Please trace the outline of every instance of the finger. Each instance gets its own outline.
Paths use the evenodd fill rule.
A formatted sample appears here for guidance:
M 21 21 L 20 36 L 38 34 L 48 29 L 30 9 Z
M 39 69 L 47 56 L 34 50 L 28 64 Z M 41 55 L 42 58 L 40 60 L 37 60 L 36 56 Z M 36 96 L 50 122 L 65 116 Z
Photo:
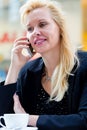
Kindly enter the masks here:
M 20 37 L 16 39 L 15 42 L 22 40 L 26 40 L 27 42 L 27 37 Z
M 30 43 L 27 41 L 29 40 L 19 40 L 21 41 L 14 42 L 13 47 L 15 47 L 19 45 L 28 45 L 29 47 Z
M 18 46 L 14 48 L 13 48 L 11 52 L 17 54 L 24 56 L 26 59 L 27 60 L 29 60 L 33 55 L 30 54 L 28 50 L 29 50 L 29 47 L 28 46 L 24 46 L 23 44 L 23 46 L 21 45 L 19 46 Z
M 26 49 L 30 47 L 27 45 L 21 45 L 14 47 L 12 50 L 12 52 L 21 52 L 23 48 L 24 49 L 25 48 Z

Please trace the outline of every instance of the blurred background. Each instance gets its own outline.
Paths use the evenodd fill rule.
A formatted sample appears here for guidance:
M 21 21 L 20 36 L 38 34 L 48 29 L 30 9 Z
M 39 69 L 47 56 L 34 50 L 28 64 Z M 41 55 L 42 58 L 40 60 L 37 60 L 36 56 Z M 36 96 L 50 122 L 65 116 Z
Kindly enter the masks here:
M 24 29 L 20 23 L 19 8 L 23 5 L 26 0 L 0 0 L 0 81 L 2 81 L 6 78 L 6 74 L 7 74 L 10 62 L 10 58 L 11 50 L 14 40 L 19 36 L 24 35 L 26 34 L 26 30 Z M 86 45 L 87 43 L 87 0 L 58 0 L 62 7 L 64 11 L 65 16 L 67 25 L 67 29 L 68 29 L 71 40 L 74 45 L 79 47 L 82 46 L 82 49 L 86 51 L 87 49 Z

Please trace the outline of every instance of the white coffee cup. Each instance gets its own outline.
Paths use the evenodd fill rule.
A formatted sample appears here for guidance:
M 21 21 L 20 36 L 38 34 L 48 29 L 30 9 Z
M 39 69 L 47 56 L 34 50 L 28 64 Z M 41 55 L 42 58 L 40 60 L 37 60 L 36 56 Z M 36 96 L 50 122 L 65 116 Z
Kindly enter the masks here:
M 28 121 L 29 121 L 29 114 L 20 114 L 18 113 L 18 114 L 4 114 L 5 115 L 0 117 L 0 124 L 2 127 L 5 127 L 9 129 L 25 128 L 24 127 L 27 127 L 28 124 Z M 4 119 L 5 125 L 2 124 L 1 119 Z M 5 126 L 6 125 L 6 126 Z

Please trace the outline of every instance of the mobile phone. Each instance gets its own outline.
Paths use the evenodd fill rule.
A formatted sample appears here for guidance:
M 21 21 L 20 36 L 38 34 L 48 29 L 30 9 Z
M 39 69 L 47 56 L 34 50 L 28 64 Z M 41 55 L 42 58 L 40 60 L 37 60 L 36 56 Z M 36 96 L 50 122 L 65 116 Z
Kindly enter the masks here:
M 31 58 L 34 54 L 33 49 L 30 43 L 28 50 L 27 48 L 27 50 Z
M 32 46 L 31 45 L 30 41 L 28 40 L 30 39 L 27 39 L 29 43 L 29 48 L 27 50 L 30 55 L 31 58 L 35 53 L 36 53 Z

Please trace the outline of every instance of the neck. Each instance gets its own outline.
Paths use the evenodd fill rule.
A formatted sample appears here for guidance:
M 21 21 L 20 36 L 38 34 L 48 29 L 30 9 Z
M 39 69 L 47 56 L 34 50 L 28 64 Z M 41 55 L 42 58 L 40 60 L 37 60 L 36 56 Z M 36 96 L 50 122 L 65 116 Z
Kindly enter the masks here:
M 47 81 L 51 81 L 51 76 L 50 78 L 46 72 L 45 79 Z
M 44 59 L 45 66 L 45 70 L 48 77 L 51 77 L 53 73 L 53 72 L 58 64 L 58 61 L 56 60 L 51 60 L 53 59 L 50 60 Z M 55 59 L 55 58 L 54 57 L 54 59 Z
M 59 45 L 55 48 L 54 48 L 50 51 L 46 52 L 42 54 L 41 55 L 43 59 L 47 73 L 49 77 L 51 77 L 53 73 L 54 69 L 55 69 L 59 62 L 59 56 L 60 52 L 59 49 L 60 51 L 59 47 L 60 49 Z

